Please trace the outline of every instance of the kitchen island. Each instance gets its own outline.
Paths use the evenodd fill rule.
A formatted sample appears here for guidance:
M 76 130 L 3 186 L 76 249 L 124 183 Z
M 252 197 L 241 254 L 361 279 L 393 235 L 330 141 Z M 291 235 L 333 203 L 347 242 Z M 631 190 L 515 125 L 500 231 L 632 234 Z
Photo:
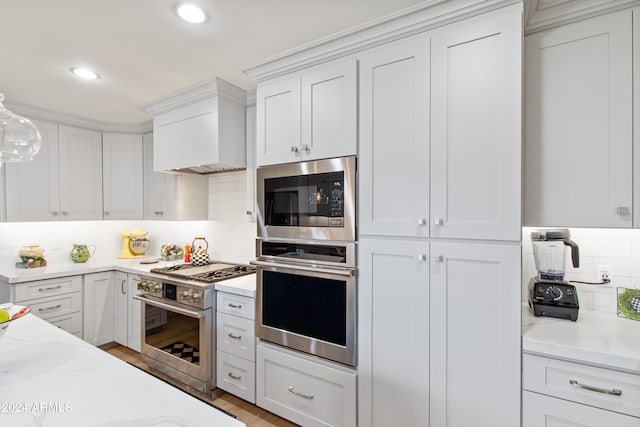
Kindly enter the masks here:
M 0 424 L 14 427 L 21 426 L 83 426 L 177 426 L 194 427 L 198 426 L 237 427 L 245 425 L 207 404 L 73 336 L 30 314 L 11 323 L 4 337 L 0 337 Z

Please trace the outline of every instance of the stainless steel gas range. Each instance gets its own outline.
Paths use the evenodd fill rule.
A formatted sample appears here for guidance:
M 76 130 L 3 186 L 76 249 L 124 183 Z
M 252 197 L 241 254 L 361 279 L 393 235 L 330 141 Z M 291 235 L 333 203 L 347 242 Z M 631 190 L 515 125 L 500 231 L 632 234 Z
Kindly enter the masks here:
M 215 283 L 256 272 L 254 266 L 214 261 L 206 266 L 194 266 L 190 264 L 180 264 L 167 267 L 151 269 L 149 274 L 141 275 L 138 285 L 138 294 L 135 298 L 141 302 L 142 322 L 142 353 L 149 366 L 204 394 L 209 395 L 215 387 Z

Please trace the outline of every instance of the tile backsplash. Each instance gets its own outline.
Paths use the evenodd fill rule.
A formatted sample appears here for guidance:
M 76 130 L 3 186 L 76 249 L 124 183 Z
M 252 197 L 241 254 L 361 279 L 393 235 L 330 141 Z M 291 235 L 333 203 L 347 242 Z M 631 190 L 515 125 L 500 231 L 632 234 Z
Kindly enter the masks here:
M 612 282 L 606 285 L 593 285 L 575 284 L 578 290 L 580 307 L 586 309 L 616 313 L 616 287 L 623 287 L 640 289 L 640 229 L 602 229 L 570 228 L 571 238 L 579 247 L 580 259 L 580 265 L 577 269 L 572 267 L 568 247 L 566 257 L 566 280 L 574 280 L 592 282 L 598 282 L 597 269 L 600 265 L 610 266 Z M 527 300 L 527 285 L 531 277 L 535 276 L 536 272 L 530 235 L 531 231 L 541 228 L 524 227 L 522 239 L 522 271 L 523 301 Z
M 20 247 L 27 243 L 36 243 L 45 249 L 45 256 L 49 262 L 69 262 L 69 254 L 74 243 L 95 244 L 97 248 L 94 257 L 103 259 L 116 257 L 121 252 L 122 242 L 118 234 L 124 230 L 138 228 L 147 231 L 151 244 L 150 256 L 159 256 L 161 244 L 168 243 L 183 245 L 191 242 L 195 236 L 205 236 L 209 244 L 209 250 L 211 258 L 232 262 L 248 263 L 255 255 L 256 224 L 246 214 L 246 171 L 237 171 L 209 175 L 209 220 L 205 221 L 58 221 L 46 222 L 0 222 L 0 267 L 13 266 L 18 259 L 17 254 Z

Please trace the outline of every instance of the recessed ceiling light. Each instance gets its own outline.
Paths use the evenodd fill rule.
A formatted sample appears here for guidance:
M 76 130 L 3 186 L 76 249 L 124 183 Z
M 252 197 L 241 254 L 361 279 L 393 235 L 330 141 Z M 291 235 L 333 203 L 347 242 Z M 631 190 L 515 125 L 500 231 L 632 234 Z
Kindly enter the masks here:
M 190 23 L 198 24 L 204 22 L 206 18 L 205 12 L 199 6 L 189 3 L 183 3 L 178 6 L 176 10 L 177 14 L 184 20 Z
M 82 68 L 75 68 L 75 67 L 70 69 L 71 72 L 76 76 L 83 79 L 88 80 L 94 80 L 98 78 L 99 78 L 98 74 L 88 69 Z

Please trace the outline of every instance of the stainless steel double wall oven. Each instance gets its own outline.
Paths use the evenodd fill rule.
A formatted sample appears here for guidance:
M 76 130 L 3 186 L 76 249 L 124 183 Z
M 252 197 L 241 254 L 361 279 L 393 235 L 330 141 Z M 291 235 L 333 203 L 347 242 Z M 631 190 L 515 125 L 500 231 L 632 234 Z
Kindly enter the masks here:
M 259 212 L 258 235 L 256 247 L 257 259 L 253 262 L 257 267 L 257 301 L 256 332 L 260 339 L 351 366 L 356 366 L 356 280 L 355 276 L 356 236 L 356 157 L 339 158 L 263 167 L 257 170 L 257 195 Z

